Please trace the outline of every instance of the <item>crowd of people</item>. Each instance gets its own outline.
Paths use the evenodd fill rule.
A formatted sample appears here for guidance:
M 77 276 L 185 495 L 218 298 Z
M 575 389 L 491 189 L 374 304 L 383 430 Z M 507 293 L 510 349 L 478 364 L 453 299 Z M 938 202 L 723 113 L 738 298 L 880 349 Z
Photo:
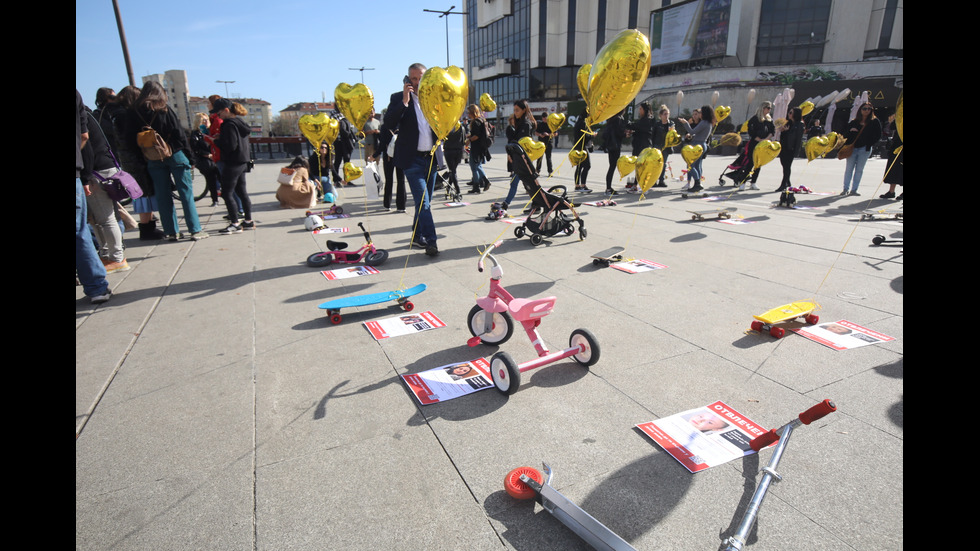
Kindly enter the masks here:
M 192 188 L 192 170 L 196 167 L 204 177 L 213 208 L 221 197 L 226 206 L 228 225 L 217 233 L 226 236 L 255 228 L 246 178 L 251 162 L 248 124 L 240 118 L 248 113 L 242 105 L 217 95 L 208 97 L 209 113 L 195 114 L 196 127 L 188 134 L 183 130 L 161 84 L 151 81 L 138 88 L 128 85 L 117 94 L 107 87 L 97 91 L 95 112 L 85 107 L 77 90 L 76 273 L 85 293 L 95 304 L 109 299 L 106 274 L 129 269 L 121 236 L 127 222 L 139 231 L 139 240 L 207 239 L 199 220 Z M 340 130 L 335 143 L 325 143 L 307 159 L 297 156 L 283 172 L 276 196 L 282 208 L 310 208 L 318 202 L 336 202 L 336 188 L 353 185 L 340 174 L 362 138 L 366 160 L 384 166 L 383 209 L 406 212 L 408 192 L 413 196 L 412 243 L 431 257 L 440 254 L 430 202 L 439 182 L 459 188 L 457 171 L 467 151 L 471 175 L 468 194 L 487 192 L 491 185 L 482 165 L 490 160 L 495 130 L 476 103 L 468 106 L 463 119 L 437 149 L 438 139 L 421 111 L 417 90 L 426 67 L 418 62 L 410 66 L 401 90 L 392 94 L 381 121 L 372 112 L 364 129 L 355 129 L 339 112 Z M 689 118 L 670 119 L 670 110 L 662 104 L 655 114 L 649 102 L 641 102 L 635 120 L 626 120 L 622 111 L 605 121 L 600 138 L 609 160 L 604 193 L 616 196 L 612 178 L 626 137 L 632 138 L 632 155 L 637 156 L 648 146 L 662 150 L 665 164 L 653 187 L 666 187 L 665 178 L 671 148 L 665 147 L 669 133 L 681 129 L 684 143 L 701 147 L 701 156 L 690 163 L 683 191 L 702 191 L 703 162 L 717 124 L 715 112 L 709 105 L 693 111 Z M 896 186 L 902 185 L 902 161 L 894 152 L 902 145 L 892 116 L 884 130 L 870 102 L 865 102 L 847 126 L 844 145 L 846 164 L 842 195 L 856 195 L 868 157 L 885 132 L 889 137 L 888 191 L 880 198 L 895 199 Z M 528 137 L 546 145 L 544 153 L 536 162 L 539 173 L 544 160 L 549 176 L 554 170 L 551 157 L 555 136 L 544 117 L 536 120 L 526 99 L 514 102 L 505 132 L 509 144 Z M 800 108 L 792 108 L 779 129 L 783 177 L 777 192 L 791 188 L 791 166 L 806 137 L 823 135 L 817 120 L 807 128 Z M 738 156 L 751 164 L 753 149 L 764 140 L 772 140 L 778 131 L 770 114 L 773 104 L 765 100 L 747 123 L 748 139 Z M 138 223 L 99 184 L 121 170 L 131 175 L 143 193 L 132 201 Z M 594 151 L 593 138 L 598 135 L 586 126 L 587 110 L 574 122 L 572 149 L 585 153 Z M 586 184 L 591 163 L 587 153 L 575 164 L 575 192 L 592 193 Z M 509 186 L 501 208 L 506 210 L 515 198 L 519 179 L 508 161 Z M 742 174 L 741 189 L 755 189 L 760 169 Z M 175 193 L 181 204 L 187 234 L 180 232 L 174 200 Z M 636 193 L 639 185 L 633 177 L 626 182 L 625 192 Z M 438 171 L 449 169 L 440 179 Z

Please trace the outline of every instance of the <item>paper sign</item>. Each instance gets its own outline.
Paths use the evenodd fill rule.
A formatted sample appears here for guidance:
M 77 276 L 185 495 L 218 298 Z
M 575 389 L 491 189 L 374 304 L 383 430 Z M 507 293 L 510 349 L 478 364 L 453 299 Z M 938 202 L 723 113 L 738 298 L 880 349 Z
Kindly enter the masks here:
M 404 381 L 421 405 L 427 405 L 445 401 L 479 391 L 494 387 L 490 371 L 489 363 L 484 357 L 467 362 L 450 364 L 414 374 L 402 375 Z
M 377 274 L 380 272 L 377 269 L 369 266 L 355 266 L 348 268 L 343 268 L 320 272 L 327 280 L 337 280 Z
M 800 335 L 836 350 L 846 350 L 895 340 L 894 338 L 860 326 L 844 320 L 834 322 L 818 324 L 813 326 L 807 326 L 794 330 Z
M 344 227 L 342 228 L 321 228 L 313 231 L 312 234 L 317 235 L 323 233 L 348 233 L 348 227 Z
M 445 327 L 444 323 L 429 310 L 418 314 L 412 313 L 379 320 L 364 322 L 365 326 L 376 340 L 416 333 L 438 328 Z
M 644 259 L 635 259 L 633 260 L 617 262 L 610 265 L 612 267 L 618 270 L 631 274 L 667 268 L 667 266 Z

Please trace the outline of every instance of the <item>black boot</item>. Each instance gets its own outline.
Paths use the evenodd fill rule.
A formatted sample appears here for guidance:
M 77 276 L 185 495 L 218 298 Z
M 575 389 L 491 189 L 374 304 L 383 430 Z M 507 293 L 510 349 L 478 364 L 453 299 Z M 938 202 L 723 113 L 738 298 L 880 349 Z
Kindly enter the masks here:
M 147 223 L 139 223 L 138 226 L 140 235 L 139 238 L 142 241 L 146 241 L 159 240 L 164 238 L 164 233 L 156 228 L 156 221 L 152 221 Z

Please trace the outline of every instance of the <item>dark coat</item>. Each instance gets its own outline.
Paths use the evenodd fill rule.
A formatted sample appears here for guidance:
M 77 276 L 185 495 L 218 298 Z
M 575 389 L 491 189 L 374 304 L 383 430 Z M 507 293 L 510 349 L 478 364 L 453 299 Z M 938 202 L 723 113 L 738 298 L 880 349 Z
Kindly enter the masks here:
M 403 169 L 410 168 L 417 156 L 419 136 L 418 122 L 415 107 L 415 98 L 411 97 L 407 107 L 402 102 L 404 92 L 397 92 L 391 95 L 389 105 L 383 120 L 386 127 L 397 132 L 398 136 L 395 146 L 393 161 L 396 167 Z M 432 142 L 436 143 L 436 137 L 430 128 Z

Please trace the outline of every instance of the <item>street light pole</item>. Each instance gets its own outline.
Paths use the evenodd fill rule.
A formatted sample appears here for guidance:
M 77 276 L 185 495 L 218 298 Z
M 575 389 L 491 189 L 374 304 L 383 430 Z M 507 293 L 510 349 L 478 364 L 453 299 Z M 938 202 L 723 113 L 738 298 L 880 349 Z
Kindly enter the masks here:
M 376 70 L 373 68 L 362 67 L 360 68 L 348 68 L 348 70 L 353 70 L 360 71 L 361 73 L 361 82 L 363 85 L 364 81 L 364 77 L 363 72 L 366 70 Z
M 226 99 L 228 96 L 228 84 L 237 82 L 235 81 L 216 80 L 216 83 L 223 83 L 225 84 L 226 92 Z
M 438 13 L 440 18 L 446 17 L 446 38 L 447 58 L 446 67 L 450 67 L 449 50 L 449 38 L 448 15 L 465 15 L 469 12 L 453 12 L 452 10 L 456 8 L 453 4 L 449 9 L 444 11 L 438 10 L 423 9 L 423 12 Z

